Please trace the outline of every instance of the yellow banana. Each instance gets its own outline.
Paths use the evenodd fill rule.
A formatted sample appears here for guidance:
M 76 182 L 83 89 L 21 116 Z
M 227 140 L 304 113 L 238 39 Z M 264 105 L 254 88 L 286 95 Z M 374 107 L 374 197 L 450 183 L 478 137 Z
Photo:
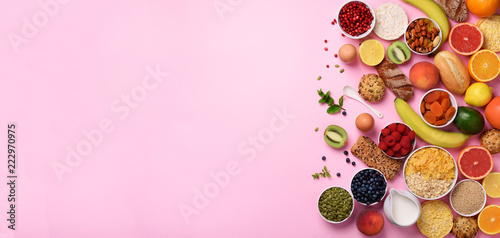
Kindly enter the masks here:
M 405 124 L 411 127 L 420 138 L 429 143 L 438 146 L 446 148 L 454 148 L 462 146 L 472 135 L 461 134 L 463 133 L 449 132 L 443 131 L 432 127 L 426 124 L 418 114 L 403 100 L 399 98 L 396 98 L 395 103 L 396 110 L 398 114 Z
M 447 40 L 450 29 L 450 25 L 448 19 L 448 18 L 443 9 L 433 0 L 401 0 L 412 5 L 418 8 L 422 11 L 430 18 L 437 22 L 439 26 L 441 29 L 443 38 L 441 42 L 441 46 Z

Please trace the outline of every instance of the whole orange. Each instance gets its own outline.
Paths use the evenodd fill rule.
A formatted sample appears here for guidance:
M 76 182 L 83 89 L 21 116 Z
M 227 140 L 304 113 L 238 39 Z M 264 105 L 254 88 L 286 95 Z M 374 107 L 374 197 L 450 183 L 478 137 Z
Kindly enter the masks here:
M 500 96 L 496 96 L 498 97 L 493 98 L 487 105 L 485 109 L 485 116 L 488 121 L 494 128 L 499 129 L 500 129 Z
M 500 0 L 466 0 L 466 4 L 470 12 L 475 15 L 480 17 L 484 17 L 493 15 L 498 9 L 500 6 Z

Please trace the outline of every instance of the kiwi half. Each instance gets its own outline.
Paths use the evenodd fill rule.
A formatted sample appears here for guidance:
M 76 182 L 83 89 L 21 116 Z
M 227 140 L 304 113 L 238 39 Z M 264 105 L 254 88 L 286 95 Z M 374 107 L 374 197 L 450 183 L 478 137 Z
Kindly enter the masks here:
M 388 46 L 387 51 L 387 55 L 389 59 L 393 62 L 397 64 L 401 64 L 409 60 L 411 56 L 411 52 L 407 46 L 406 45 L 406 44 L 401 41 L 395 41 Z
M 329 125 L 325 130 L 324 134 L 324 138 L 327 144 L 334 148 L 340 148 L 346 144 L 347 139 L 347 135 L 346 131 L 342 128 L 336 125 Z

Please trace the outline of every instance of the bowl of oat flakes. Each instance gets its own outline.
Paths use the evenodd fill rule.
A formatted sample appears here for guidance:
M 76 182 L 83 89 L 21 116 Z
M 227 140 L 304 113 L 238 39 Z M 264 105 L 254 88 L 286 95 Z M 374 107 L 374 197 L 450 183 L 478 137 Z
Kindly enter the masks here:
M 408 157 L 404 165 L 404 178 L 406 186 L 410 192 L 419 198 L 426 200 L 433 200 L 441 198 L 448 194 L 453 188 L 457 182 L 458 170 L 456 162 L 448 151 L 438 146 L 424 146 L 412 152 Z

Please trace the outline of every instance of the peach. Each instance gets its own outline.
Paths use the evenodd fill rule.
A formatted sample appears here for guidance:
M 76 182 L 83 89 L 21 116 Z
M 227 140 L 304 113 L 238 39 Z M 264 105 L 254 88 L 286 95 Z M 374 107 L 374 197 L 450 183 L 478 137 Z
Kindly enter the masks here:
M 358 213 L 356 220 L 356 225 L 359 231 L 365 235 L 368 236 L 372 236 L 376 235 L 382 231 L 384 224 L 384 218 L 382 214 L 376 210 L 372 208 L 365 208 L 365 209 Z
M 422 61 L 415 64 L 411 67 L 409 74 L 409 79 L 412 84 L 416 87 L 422 90 L 427 90 L 431 89 L 438 83 L 439 77 L 439 72 L 437 68 L 431 63 L 426 61 Z

